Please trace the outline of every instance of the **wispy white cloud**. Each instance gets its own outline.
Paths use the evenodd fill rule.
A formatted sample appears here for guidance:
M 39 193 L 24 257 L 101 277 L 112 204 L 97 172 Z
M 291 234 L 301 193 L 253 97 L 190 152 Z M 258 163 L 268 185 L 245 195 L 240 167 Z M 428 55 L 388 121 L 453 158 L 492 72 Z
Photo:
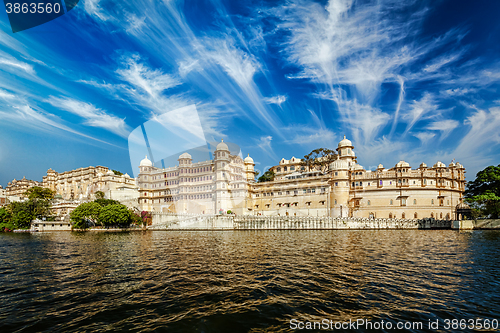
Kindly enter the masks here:
M 103 128 L 122 137 L 127 137 L 129 130 L 124 120 L 113 115 L 106 113 L 104 110 L 97 108 L 92 104 L 65 97 L 59 98 L 51 96 L 47 101 L 48 103 L 62 110 L 70 112 L 79 116 L 85 119 L 85 124 L 89 126 Z
M 170 75 L 164 73 L 158 69 L 152 69 L 141 62 L 142 60 L 139 55 L 136 54 L 128 56 L 122 58 L 122 64 L 123 68 L 118 69 L 116 72 L 122 80 L 153 97 L 158 97 L 159 94 L 166 90 L 181 84 L 181 82 Z
M 92 17 L 96 18 L 97 20 L 104 21 L 108 20 L 109 18 L 101 7 L 100 4 L 100 0 L 83 0 L 84 9 L 87 14 Z
M 435 133 L 429 132 L 418 132 L 420 133 L 415 133 L 412 135 L 416 137 L 421 141 L 422 145 L 425 145 L 430 142 L 430 140 L 434 138 L 436 135 Z
M 440 139 L 442 140 L 447 137 L 451 132 L 452 131 L 459 126 L 459 122 L 455 120 L 451 119 L 446 119 L 444 120 L 436 121 L 429 124 L 426 128 L 429 130 L 435 131 L 439 131 L 442 133 Z
M 426 91 L 420 100 L 415 100 L 409 103 L 408 108 L 402 118 L 406 121 L 407 125 L 404 134 L 407 134 L 413 127 L 417 122 L 423 119 L 427 119 L 438 115 L 436 111 L 440 108 L 436 104 L 436 100 L 434 96 Z
M 271 137 L 273 136 L 262 136 L 256 140 L 256 146 L 257 146 L 266 154 L 270 157 L 272 158 L 276 158 L 276 155 L 273 150 L 271 144 L 273 138 Z
M 279 95 L 275 96 L 264 98 L 264 101 L 269 104 L 275 104 L 279 106 L 287 100 L 287 96 L 282 95 Z
M 335 141 L 335 134 L 331 130 L 324 128 L 311 127 L 303 126 L 292 126 L 294 127 L 289 127 L 284 130 L 291 139 L 287 140 L 287 142 L 297 145 L 307 145 L 314 144 L 318 147 L 320 146 L 325 147 L 329 147 L 331 143 Z
M 14 125 L 22 124 L 23 127 L 29 127 L 38 130 L 51 132 L 49 131 L 55 128 L 92 140 L 114 146 L 116 146 L 107 142 L 85 134 L 73 129 L 69 126 L 65 125 L 54 115 L 33 109 L 30 105 L 20 103 L 15 105 L 8 110 L 9 111 L 0 109 L 0 120 L 7 122 L 10 122 Z
M 34 75 L 35 73 L 33 66 L 27 63 L 19 61 L 11 57 L 7 58 L 0 57 L 0 67 L 1 67 L 7 70 L 11 70 L 13 69 L 17 70 L 21 70 L 29 74 Z

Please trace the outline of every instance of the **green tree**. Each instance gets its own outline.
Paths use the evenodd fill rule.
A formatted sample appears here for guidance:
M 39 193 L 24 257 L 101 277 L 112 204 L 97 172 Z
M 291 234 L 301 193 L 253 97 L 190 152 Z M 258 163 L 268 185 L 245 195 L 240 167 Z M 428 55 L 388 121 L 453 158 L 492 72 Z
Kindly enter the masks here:
M 112 170 L 112 171 L 115 175 L 119 176 L 123 175 L 123 173 L 119 171 L 115 170 Z
M 12 221 L 12 223 L 16 229 L 26 229 L 30 227 L 31 222 L 33 218 L 33 216 L 26 211 L 23 210 L 19 210 L 12 214 L 11 223 Z
M 263 182 L 274 181 L 275 175 L 275 173 L 271 170 L 267 170 L 269 171 L 264 172 L 264 174 L 258 178 L 258 182 Z
M 56 193 L 48 188 L 44 188 L 36 186 L 31 188 L 30 188 L 23 194 L 30 200 L 53 200 Z
M 11 217 L 9 212 L 6 208 L 2 207 L 0 209 L 0 223 L 9 222 Z
M 500 218 L 500 165 L 496 166 L 489 166 L 483 170 L 477 173 L 475 180 L 467 183 L 467 188 L 464 194 L 466 201 L 470 204 L 473 211 L 473 215 L 494 218 Z
M 121 226 L 128 225 L 132 222 L 131 212 L 129 210 L 126 206 L 120 204 L 116 205 L 109 205 L 102 208 L 99 216 L 99 220 L 102 224 L 106 226 L 121 225 Z
M 102 191 L 97 191 L 95 194 L 96 199 L 104 199 L 105 195 L 106 194 Z
M 15 227 L 11 221 L 11 214 L 6 208 L 2 207 L 0 209 L 0 232 L 7 231 L 11 231 L 15 229 Z
M 94 200 L 94 202 L 99 204 L 102 208 L 103 207 L 110 205 L 120 205 L 120 202 L 116 201 L 117 200 L 107 199 L 98 199 Z
M 308 171 L 313 170 L 327 171 L 329 164 L 337 159 L 337 153 L 333 150 L 325 148 L 319 148 L 310 152 L 309 154 L 305 155 L 300 164 L 305 167 L 306 167 Z
M 95 224 L 99 224 L 99 216 L 102 209 L 101 205 L 95 202 L 90 202 L 88 203 L 82 203 L 70 213 L 70 218 L 73 223 L 73 226 L 78 229 L 86 229 L 89 221 Z

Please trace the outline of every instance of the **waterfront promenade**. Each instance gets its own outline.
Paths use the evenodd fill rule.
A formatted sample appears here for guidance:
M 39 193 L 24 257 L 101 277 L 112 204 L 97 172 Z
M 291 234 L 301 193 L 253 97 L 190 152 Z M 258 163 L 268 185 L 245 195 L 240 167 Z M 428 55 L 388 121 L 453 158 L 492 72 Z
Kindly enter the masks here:
M 328 229 L 332 230 L 343 229 L 452 229 L 453 225 L 453 221 L 449 220 L 436 220 L 431 218 L 425 219 L 376 219 L 347 217 L 345 218 L 321 217 L 273 216 L 257 216 L 245 215 L 241 216 L 229 215 L 207 215 L 160 213 L 153 213 L 152 225 L 147 229 L 156 230 L 249 230 L 262 229 L 293 230 L 310 229 L 315 230 Z

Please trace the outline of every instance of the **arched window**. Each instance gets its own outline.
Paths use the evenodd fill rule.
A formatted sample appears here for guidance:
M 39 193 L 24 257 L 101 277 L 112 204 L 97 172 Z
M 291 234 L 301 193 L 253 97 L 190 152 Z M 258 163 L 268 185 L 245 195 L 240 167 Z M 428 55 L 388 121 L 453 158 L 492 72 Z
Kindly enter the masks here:
M 414 218 L 417 219 L 418 217 L 418 215 L 416 211 L 414 214 Z
M 281 168 L 279 166 L 276 170 L 277 172 L 281 172 Z
M 446 220 L 449 220 L 450 219 L 450 215 L 449 212 L 446 216 Z
M 440 219 L 444 218 L 443 217 L 443 213 L 440 213 Z
M 434 205 L 434 201 L 435 200 L 431 199 L 431 205 Z
M 287 171 L 287 167 L 285 165 L 284 170 L 285 171 Z
M 431 218 L 434 218 L 434 214 L 432 212 L 431 214 Z
M 368 206 L 372 205 L 371 204 L 370 200 L 368 200 L 367 203 Z
M 414 205 L 418 204 L 417 203 L 416 199 L 414 199 L 413 202 Z
M 402 218 L 405 219 L 405 213 L 403 211 L 402 216 Z
M 392 213 L 389 213 L 389 218 L 393 218 L 393 217 Z
M 393 200 L 391 198 L 390 202 L 390 205 L 393 205 Z

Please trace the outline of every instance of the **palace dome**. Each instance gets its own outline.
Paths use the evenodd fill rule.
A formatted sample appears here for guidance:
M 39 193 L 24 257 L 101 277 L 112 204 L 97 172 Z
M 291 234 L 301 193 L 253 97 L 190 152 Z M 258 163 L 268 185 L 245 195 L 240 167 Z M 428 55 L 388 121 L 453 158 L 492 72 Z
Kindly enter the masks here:
M 377 170 L 380 169 L 384 169 L 383 165 L 381 164 L 379 164 L 377 168 Z
M 446 165 L 440 161 L 439 161 L 435 164 L 434 164 L 433 168 L 446 168 Z
M 427 167 L 426 163 L 421 163 L 419 167 L 422 168 L 427 168 Z
M 145 158 L 146 159 L 141 160 L 140 165 L 141 167 L 145 166 L 143 167 L 150 167 L 152 166 L 152 162 L 147 158 L 147 154 Z
M 340 141 L 338 145 L 339 148 L 344 147 L 353 147 L 352 144 L 352 142 L 350 140 L 346 139 L 345 135 L 343 139 L 343 140 Z
M 401 161 L 396 164 L 396 166 L 397 168 L 402 167 L 410 167 L 409 163 L 406 162 L 401 160 Z
M 354 170 L 363 170 L 363 167 L 362 166 L 358 164 L 354 164 L 352 168 Z
M 249 155 L 248 153 L 248 156 L 244 159 L 244 163 L 246 164 L 250 164 L 252 163 L 253 165 L 254 161 Z
M 223 142 L 223 139 L 221 139 L 221 142 L 216 146 L 216 150 L 227 150 L 225 151 L 229 150 L 227 145 Z
M 186 152 L 182 154 L 179 157 L 179 159 L 192 159 L 192 156 L 188 153 Z

